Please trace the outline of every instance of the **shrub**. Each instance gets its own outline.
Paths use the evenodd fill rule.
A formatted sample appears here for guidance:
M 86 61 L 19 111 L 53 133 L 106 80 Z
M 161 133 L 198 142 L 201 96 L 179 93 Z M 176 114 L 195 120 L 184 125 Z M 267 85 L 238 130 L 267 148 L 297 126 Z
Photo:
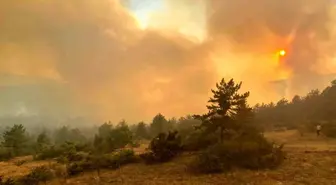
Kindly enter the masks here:
M 245 135 L 235 139 L 222 142 L 209 147 L 208 149 L 200 153 L 198 157 L 189 165 L 195 172 L 206 173 L 212 173 L 226 171 L 234 167 L 238 167 L 250 169 L 263 169 L 268 168 L 270 169 L 275 168 L 280 165 L 283 161 L 285 156 L 282 150 L 283 145 L 279 146 L 275 146 L 274 144 L 270 143 L 264 138 L 261 136 L 249 136 Z
M 54 177 L 52 171 L 48 168 L 45 166 L 41 166 L 32 170 L 29 174 L 18 179 L 18 184 L 23 185 L 37 185 L 41 182 L 47 183 L 45 182 L 49 180 L 50 180 Z
M 66 179 L 68 175 L 67 173 L 67 169 L 65 165 L 57 165 L 56 167 L 55 165 L 53 169 L 56 177 L 62 179 Z
M 107 154 L 100 156 L 92 156 L 90 161 L 94 161 L 91 163 L 96 164 L 100 165 L 95 167 L 97 168 L 116 169 L 124 165 L 136 162 L 137 160 L 137 159 L 133 150 L 125 149 L 126 150 L 121 150 L 119 151 L 114 154 Z
M 336 122 L 327 122 L 329 123 L 325 123 L 322 127 L 322 132 L 325 136 L 329 137 L 336 138 Z
M 218 143 L 218 137 L 214 134 L 206 134 L 204 133 L 200 130 L 196 130 L 184 138 L 182 142 L 183 146 L 183 149 L 187 151 L 198 151 L 204 149 L 205 149 L 209 146 L 215 144 L 217 141 Z
M 140 155 L 141 158 L 148 164 L 156 163 L 165 162 L 169 161 L 181 152 L 182 152 L 181 138 L 177 135 L 179 133 L 177 131 L 173 132 L 169 132 L 167 136 L 164 132 L 160 134 L 152 140 L 149 146 L 150 152 L 145 153 Z
M 119 166 L 120 166 L 136 162 L 137 159 L 136 158 L 134 151 L 129 149 L 126 149 L 122 150 L 113 155 L 113 157 L 112 157 L 115 162 L 116 165 Z
M 17 184 L 16 181 L 10 178 L 5 179 L 4 180 L 2 176 L 0 176 L 0 185 L 16 185 Z
M 80 144 L 75 144 L 75 146 L 74 146 L 76 151 L 79 152 L 84 152 L 82 153 L 86 152 L 89 152 L 93 150 L 93 148 L 92 144 L 88 143 L 78 143 Z
M 57 163 L 64 164 L 68 163 L 68 162 L 67 158 L 63 155 L 58 157 L 57 156 L 56 161 Z
M 27 160 L 19 160 L 15 162 L 16 167 L 17 166 L 20 166 L 27 162 Z
M 86 159 L 87 155 L 86 153 L 82 152 L 68 151 L 70 152 L 68 152 L 63 156 L 66 158 L 67 162 L 78 162 L 83 160 Z
M 85 163 L 76 162 L 74 163 L 72 163 L 67 166 L 67 174 L 70 176 L 74 176 L 79 174 L 83 172 L 84 172 L 83 165 Z
M 225 168 L 224 167 L 225 163 L 218 155 L 211 153 L 207 150 L 207 151 L 200 153 L 189 166 L 190 171 L 194 172 L 203 173 L 219 173 L 223 171 L 224 171 Z
M 6 161 L 14 157 L 12 150 L 10 148 L 2 147 L 0 149 L 0 161 Z
M 67 173 L 70 177 L 71 176 L 77 175 L 83 172 L 88 171 L 104 169 L 116 169 L 122 166 L 127 164 L 136 162 L 137 160 L 133 150 L 122 150 L 114 154 L 96 155 L 90 155 L 88 156 L 84 159 L 83 160 L 70 163 L 67 167 Z
M 51 147 L 45 148 L 40 152 L 42 153 L 37 154 L 35 158 L 37 160 L 41 160 L 52 159 L 60 156 L 66 151 L 62 148 L 54 146 L 49 146 Z

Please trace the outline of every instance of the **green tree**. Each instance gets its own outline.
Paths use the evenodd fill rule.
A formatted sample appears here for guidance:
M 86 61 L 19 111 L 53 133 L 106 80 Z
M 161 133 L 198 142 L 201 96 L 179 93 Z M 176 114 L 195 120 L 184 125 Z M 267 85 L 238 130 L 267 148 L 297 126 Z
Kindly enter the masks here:
M 94 147 L 97 149 L 95 150 L 99 150 L 103 153 L 110 152 L 116 149 L 124 147 L 128 144 L 131 144 L 133 139 L 132 134 L 127 124 L 123 119 L 118 125 L 114 127 L 110 124 L 105 123 L 99 127 L 99 133 L 95 135 L 94 142 Z
M 252 113 L 252 109 L 248 107 L 247 103 L 247 99 L 250 93 L 246 92 L 241 94 L 239 93 L 242 83 L 235 83 L 233 79 L 227 82 L 223 79 L 218 83 L 216 85 L 216 90 L 211 89 L 213 95 L 208 102 L 211 104 L 207 106 L 209 112 L 207 114 L 200 116 L 195 116 L 195 118 L 203 120 L 200 128 L 204 128 L 210 133 L 214 132 L 219 131 L 220 137 L 220 141 L 223 141 L 224 137 L 224 132 L 229 130 L 236 129 L 238 119 L 239 121 L 246 120 Z M 241 116 L 244 116 L 243 120 Z
M 150 138 L 147 125 L 143 122 L 141 122 L 137 124 L 136 127 L 135 132 L 135 136 L 139 139 L 148 139 Z
M 68 141 L 69 135 L 69 128 L 65 126 L 64 126 L 60 128 L 55 131 L 54 138 L 56 144 L 62 144 L 67 141 Z
M 75 128 L 72 129 L 66 126 L 64 126 L 57 130 L 56 129 L 55 136 L 55 143 L 59 145 L 64 143 L 68 141 L 78 143 L 82 143 L 86 142 L 86 138 L 81 132 L 79 129 Z
M 161 114 L 160 113 L 158 114 L 154 117 L 152 122 L 150 126 L 151 134 L 153 136 L 155 136 L 159 134 L 160 133 L 167 131 L 168 130 L 165 130 L 166 127 L 168 122 L 165 117 Z
M 22 124 L 17 125 L 15 124 L 14 126 L 3 133 L 3 143 L 2 143 L 4 147 L 7 147 L 13 150 L 14 155 L 20 155 L 21 153 L 24 149 L 27 137 L 26 136 L 26 130 Z
M 129 128 L 127 124 L 123 119 L 112 131 L 110 134 L 110 141 L 113 142 L 114 147 L 116 148 L 120 148 L 124 147 L 128 144 L 131 144 L 132 142 L 132 135 L 133 135 Z
M 45 147 L 46 149 L 46 147 L 51 145 L 51 141 L 46 132 L 43 132 L 39 134 L 36 140 L 36 146 L 37 144 L 36 148 L 37 152 L 41 152 Z
M 178 120 L 174 117 L 172 118 L 170 118 L 167 123 L 165 129 L 165 130 L 170 131 L 174 130 L 174 128 L 175 130 L 178 123 Z
M 113 128 L 113 126 L 111 122 L 107 122 L 109 123 L 105 123 L 98 128 L 99 137 L 100 136 L 104 138 L 108 137 L 110 134 Z
M 181 137 L 186 137 L 192 133 L 195 129 L 196 127 L 200 126 L 201 123 L 200 120 L 195 119 L 191 116 L 189 115 L 185 117 L 181 117 L 178 121 L 177 126 L 176 124 L 176 129 L 179 133 Z

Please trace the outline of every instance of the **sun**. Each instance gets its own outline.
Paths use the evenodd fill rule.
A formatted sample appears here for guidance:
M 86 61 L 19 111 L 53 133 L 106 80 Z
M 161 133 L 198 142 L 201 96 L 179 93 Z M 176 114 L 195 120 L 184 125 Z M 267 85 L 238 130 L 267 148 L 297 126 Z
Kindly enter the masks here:
M 285 56 L 286 55 L 286 51 L 285 50 L 281 50 L 278 52 L 279 56 Z

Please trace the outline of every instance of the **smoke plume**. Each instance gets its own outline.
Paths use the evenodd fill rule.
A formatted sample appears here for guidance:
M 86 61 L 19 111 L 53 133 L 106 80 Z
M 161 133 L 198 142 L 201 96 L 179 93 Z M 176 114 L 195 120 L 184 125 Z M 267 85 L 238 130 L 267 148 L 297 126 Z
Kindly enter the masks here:
M 0 2 L 0 111 L 4 114 L 22 114 L 22 109 L 27 114 L 62 116 L 76 115 L 116 120 L 124 118 L 131 121 L 142 119 L 148 120 L 159 111 L 168 116 L 179 116 L 189 113 L 198 113 L 203 111 L 211 89 L 221 77 L 238 79 L 244 81 L 244 89 L 252 92 L 251 103 L 274 100 L 282 96 L 270 81 L 282 79 L 287 79 L 287 95 L 303 92 L 310 88 L 323 87 L 325 82 L 321 76 L 335 72 L 335 64 L 332 63 L 334 43 L 333 20 L 333 2 L 326 0 L 258 0 L 253 1 L 241 0 L 162 0 L 162 9 L 153 12 L 150 17 L 147 29 L 140 29 L 138 21 L 129 7 L 135 1 L 101 0 L 39 0 L 33 1 L 14 0 Z M 280 49 L 286 49 L 287 55 L 279 59 L 275 53 Z

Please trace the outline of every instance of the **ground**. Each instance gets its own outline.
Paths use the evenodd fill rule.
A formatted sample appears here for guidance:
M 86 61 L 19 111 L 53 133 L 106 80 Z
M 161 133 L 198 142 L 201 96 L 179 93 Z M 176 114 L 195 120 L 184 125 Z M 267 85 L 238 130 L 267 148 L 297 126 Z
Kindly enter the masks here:
M 201 185 L 205 184 L 218 185 L 226 184 L 231 185 L 304 185 L 308 184 L 315 185 L 332 185 L 336 184 L 336 140 L 323 137 L 317 137 L 311 133 L 302 137 L 295 131 L 284 131 L 280 132 L 265 133 L 266 137 L 278 143 L 285 143 L 285 149 L 288 153 L 287 158 L 284 163 L 279 169 L 273 170 L 258 171 L 238 170 L 225 174 L 205 175 L 198 176 L 190 174 L 186 171 L 186 165 L 191 158 L 190 154 L 185 154 L 171 162 L 164 164 L 149 166 L 142 164 L 134 164 L 126 166 L 114 171 L 102 171 L 99 180 L 95 172 L 87 173 L 80 176 L 68 179 L 66 183 L 70 185 L 121 184 L 149 185 L 153 184 L 157 185 L 166 184 L 172 185 L 176 184 Z M 0 174 L 11 175 L 16 176 L 25 173 L 34 166 L 46 164 L 50 164 L 50 162 L 27 162 L 18 167 L 17 160 L 6 163 L 2 163 L 1 166 Z M 66 184 L 63 180 L 55 180 L 47 184 L 53 185 Z M 141 152 L 144 147 L 142 147 L 136 151 Z

